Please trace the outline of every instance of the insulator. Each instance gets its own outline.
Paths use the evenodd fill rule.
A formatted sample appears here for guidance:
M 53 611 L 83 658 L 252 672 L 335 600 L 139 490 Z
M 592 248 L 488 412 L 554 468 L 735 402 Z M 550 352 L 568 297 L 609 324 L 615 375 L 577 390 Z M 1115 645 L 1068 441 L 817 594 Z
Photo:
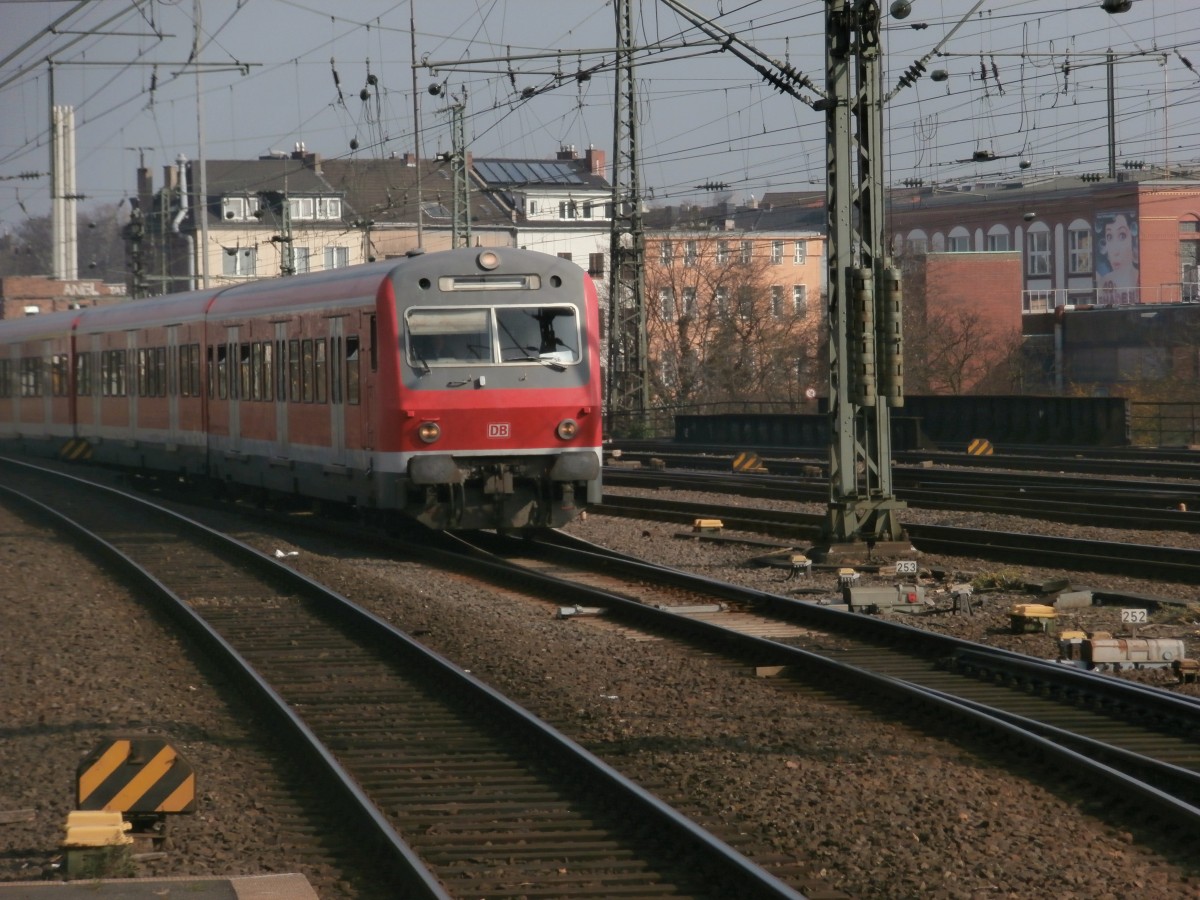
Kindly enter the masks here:
M 880 352 L 879 390 L 890 407 L 902 407 L 904 403 L 903 390 L 902 290 L 899 269 L 889 267 L 884 269 L 880 327 L 878 337 Z
M 874 406 L 876 401 L 876 381 L 873 272 L 869 269 L 857 269 L 854 274 L 854 302 L 850 324 L 850 388 L 851 401 L 861 406 Z

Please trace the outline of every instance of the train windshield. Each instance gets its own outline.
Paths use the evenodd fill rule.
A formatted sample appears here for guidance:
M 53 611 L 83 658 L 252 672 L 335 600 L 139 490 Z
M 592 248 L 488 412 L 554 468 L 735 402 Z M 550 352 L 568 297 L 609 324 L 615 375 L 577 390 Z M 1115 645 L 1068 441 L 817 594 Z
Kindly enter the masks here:
M 407 315 L 408 351 L 410 364 L 422 369 L 440 365 L 481 364 L 538 364 L 560 369 L 580 361 L 580 328 L 577 309 L 570 305 L 430 308 L 410 309 Z

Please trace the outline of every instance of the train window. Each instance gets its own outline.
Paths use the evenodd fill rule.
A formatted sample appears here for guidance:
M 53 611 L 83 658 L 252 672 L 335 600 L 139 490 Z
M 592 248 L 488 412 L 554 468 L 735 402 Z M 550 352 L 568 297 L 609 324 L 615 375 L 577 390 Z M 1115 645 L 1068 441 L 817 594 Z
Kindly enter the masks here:
M 126 374 L 126 352 L 122 350 L 107 350 L 101 352 L 101 395 L 106 396 L 126 396 Z
M 315 343 L 314 374 L 315 402 L 324 404 L 328 401 L 327 387 L 328 383 L 327 372 L 327 345 L 325 339 L 317 339 Z
M 68 354 L 54 354 L 51 361 L 51 372 L 52 392 L 53 396 L 60 397 L 69 395 L 69 379 L 70 371 Z
M 25 397 L 42 397 L 42 359 L 38 357 L 25 357 L 20 360 L 20 396 Z
M 253 399 L 252 374 L 252 363 L 253 343 L 242 343 L 238 345 L 239 377 L 238 396 L 243 399 Z
M 501 360 L 507 362 L 577 363 L 580 358 L 580 331 L 576 309 L 570 305 L 529 307 L 502 307 L 495 310 L 500 338 Z
M 301 402 L 301 368 L 300 341 L 296 339 L 291 339 L 288 346 L 289 360 L 289 379 L 290 383 L 289 398 L 291 402 Z
M 479 308 L 427 309 L 411 309 L 407 315 L 410 364 L 426 368 L 431 365 L 448 365 L 494 361 L 491 315 L 489 309 Z
M 95 390 L 91 382 L 91 353 L 78 353 L 76 357 L 76 396 L 83 397 L 90 397 Z
M 258 374 L 261 381 L 261 397 L 256 398 L 269 402 L 273 400 L 274 370 L 273 345 L 269 340 L 256 345 L 261 351 L 261 365 Z
M 356 405 L 360 403 L 359 339 L 357 335 L 346 336 L 345 345 L 346 353 L 345 396 L 347 403 Z
M 10 398 L 12 395 L 11 370 L 11 361 L 7 359 L 0 359 L 0 398 Z
M 180 396 L 201 397 L 200 366 L 200 360 L 199 343 L 180 346 L 180 361 L 179 365 L 180 391 Z
M 303 339 L 301 343 L 301 368 L 302 390 L 302 401 L 306 403 L 313 403 L 314 393 L 314 373 L 315 365 L 313 339 Z
M 230 380 L 228 366 L 228 345 L 223 343 L 215 346 L 216 354 L 215 368 L 216 374 L 217 398 L 223 400 L 228 399 L 230 394 Z

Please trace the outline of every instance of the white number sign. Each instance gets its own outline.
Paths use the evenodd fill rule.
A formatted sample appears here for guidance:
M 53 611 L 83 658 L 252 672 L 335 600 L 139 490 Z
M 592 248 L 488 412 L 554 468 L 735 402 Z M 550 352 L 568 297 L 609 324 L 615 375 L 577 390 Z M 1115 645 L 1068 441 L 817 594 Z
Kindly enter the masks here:
M 913 560 L 897 561 L 895 569 L 897 575 L 916 575 L 918 572 L 918 563 Z
M 1143 609 L 1121 609 L 1121 620 L 1124 623 L 1137 624 L 1146 624 L 1148 620 L 1147 610 Z

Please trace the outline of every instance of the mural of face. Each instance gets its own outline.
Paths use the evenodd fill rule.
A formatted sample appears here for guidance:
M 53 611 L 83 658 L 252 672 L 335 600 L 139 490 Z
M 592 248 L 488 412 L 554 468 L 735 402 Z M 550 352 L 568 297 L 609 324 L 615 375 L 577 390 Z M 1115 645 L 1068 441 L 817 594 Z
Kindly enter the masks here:
M 1139 285 L 1139 275 L 1136 263 L 1138 234 L 1135 217 L 1128 213 L 1118 212 L 1101 216 L 1096 228 L 1103 227 L 1098 247 L 1097 270 L 1097 287 L 1103 290 L 1119 289 L 1123 290 L 1136 289 Z M 1128 299 L 1122 294 L 1122 302 Z
M 1124 215 L 1118 214 L 1113 221 L 1106 225 L 1104 238 L 1106 254 L 1113 271 L 1131 269 L 1133 265 L 1132 232 L 1128 220 Z

